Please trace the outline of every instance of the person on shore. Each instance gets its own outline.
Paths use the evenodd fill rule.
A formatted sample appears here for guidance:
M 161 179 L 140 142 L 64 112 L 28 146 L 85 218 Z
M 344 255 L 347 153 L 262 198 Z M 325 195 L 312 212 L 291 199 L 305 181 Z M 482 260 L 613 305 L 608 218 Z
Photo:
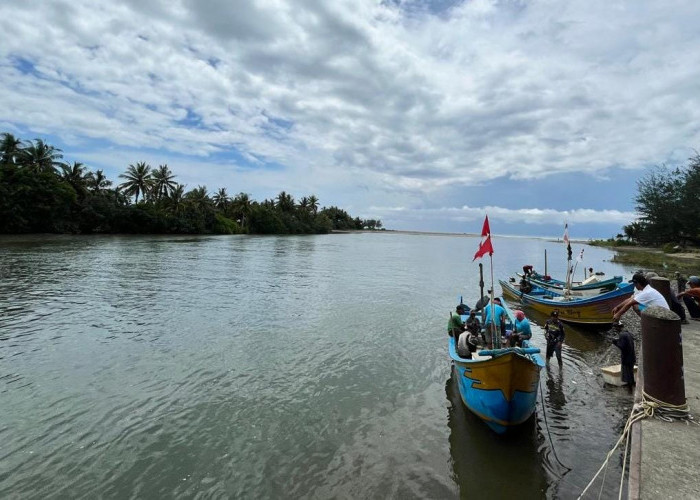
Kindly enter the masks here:
M 532 335 L 531 327 L 529 321 L 526 317 L 524 312 L 520 310 L 515 310 L 514 315 L 516 320 L 514 326 L 514 331 L 511 335 L 510 340 L 510 346 L 513 347 L 517 346 L 521 347 L 524 339 L 530 341 Z
M 486 342 L 489 349 L 493 349 L 493 339 L 494 335 L 502 335 L 505 330 L 505 311 L 500 302 L 500 298 L 495 298 L 492 305 L 487 305 L 486 308 L 485 326 Z M 493 321 L 492 318 L 492 313 L 493 315 Z
M 688 281 L 680 272 L 676 271 L 675 273 L 675 277 L 677 285 L 677 293 L 680 293 L 686 290 L 686 285 Z
M 624 324 L 618 321 L 612 325 L 619 338 L 611 340 L 613 344 L 621 350 L 621 376 L 623 384 L 633 386 L 635 385 L 634 370 L 634 366 L 636 362 L 636 357 L 633 338 L 629 332 L 623 329 Z
M 613 315 L 613 322 L 617 322 L 620 318 L 628 309 L 633 308 L 638 315 L 641 315 L 641 311 L 650 306 L 658 306 L 667 309 L 671 309 L 663 295 L 651 286 L 645 276 L 641 273 L 635 273 L 631 281 L 634 285 L 635 289 L 634 295 L 612 309 Z
M 700 321 L 700 277 L 696 276 L 692 276 L 688 278 L 689 289 L 678 293 L 677 297 L 682 300 L 687 308 L 692 320 Z
M 545 338 L 547 343 L 546 354 L 546 360 L 548 363 L 552 355 L 556 354 L 559 366 L 562 367 L 562 357 L 561 352 L 565 336 L 563 323 L 559 319 L 559 314 L 557 310 L 551 312 L 550 318 L 546 322 L 544 327 L 545 333 Z

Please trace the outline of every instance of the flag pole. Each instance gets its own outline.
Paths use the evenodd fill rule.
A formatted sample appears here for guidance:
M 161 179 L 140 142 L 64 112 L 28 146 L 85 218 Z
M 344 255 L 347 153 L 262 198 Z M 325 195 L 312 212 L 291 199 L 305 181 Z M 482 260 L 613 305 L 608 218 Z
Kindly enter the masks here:
M 492 333 L 493 347 L 498 350 L 501 346 L 501 336 L 500 325 L 497 326 L 495 320 L 494 292 L 494 281 L 493 264 L 492 251 L 489 255 L 490 259 L 491 285 L 491 298 L 490 296 L 491 311 Z

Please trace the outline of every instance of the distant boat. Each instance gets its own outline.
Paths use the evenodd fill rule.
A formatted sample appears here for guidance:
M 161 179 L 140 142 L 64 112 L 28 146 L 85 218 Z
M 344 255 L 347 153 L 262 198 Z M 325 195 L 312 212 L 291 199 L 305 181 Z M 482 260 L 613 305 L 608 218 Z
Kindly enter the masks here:
M 557 310 L 562 321 L 570 323 L 585 325 L 604 325 L 611 324 L 613 320 L 613 308 L 621 303 L 633 294 L 633 284 L 624 284 L 609 292 L 587 297 L 567 297 L 559 294 L 525 293 L 521 292 L 519 285 L 500 280 L 504 296 L 519 301 L 523 304 L 545 315 L 550 315 L 552 311 Z
M 461 358 L 457 353 L 454 338 L 449 337 L 449 352 L 457 379 L 461 399 L 467 408 L 480 418 L 495 432 L 501 434 L 511 427 L 525 422 L 534 412 L 537 398 L 540 370 L 544 365 L 539 349 L 529 347 L 525 341 L 523 348 L 507 348 L 484 351 L 472 354 L 472 359 Z M 514 324 L 514 317 L 503 300 L 510 327 Z

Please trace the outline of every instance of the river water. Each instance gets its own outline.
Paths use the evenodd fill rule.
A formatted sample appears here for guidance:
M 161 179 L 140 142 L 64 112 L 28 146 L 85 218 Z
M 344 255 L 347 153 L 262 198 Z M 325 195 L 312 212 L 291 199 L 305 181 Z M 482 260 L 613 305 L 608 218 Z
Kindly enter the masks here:
M 3 237 L 0 243 L 0 498 L 155 498 L 159 497 L 242 498 L 565 498 L 576 496 L 595 472 L 621 431 L 633 397 L 624 389 L 604 387 L 597 368 L 612 351 L 605 334 L 567 330 L 563 370 L 555 364 L 543 371 L 537 416 L 507 436 L 497 436 L 463 407 L 451 375 L 445 324 L 460 294 L 472 306 L 479 296 L 477 264 L 470 261 L 479 243 L 477 238 L 379 233 L 288 237 L 216 236 L 186 237 L 60 236 Z M 544 248 L 549 250 L 549 273 L 563 275 L 565 253 L 562 244 L 539 239 L 495 238 L 494 275 L 503 279 L 527 262 L 541 270 Z M 585 263 L 611 275 L 631 272 L 607 261 L 610 251 L 586 246 Z M 619 458 L 609 467 L 604 496 L 615 494 L 621 468 Z M 542 330 L 535 326 L 536 344 L 543 346 Z

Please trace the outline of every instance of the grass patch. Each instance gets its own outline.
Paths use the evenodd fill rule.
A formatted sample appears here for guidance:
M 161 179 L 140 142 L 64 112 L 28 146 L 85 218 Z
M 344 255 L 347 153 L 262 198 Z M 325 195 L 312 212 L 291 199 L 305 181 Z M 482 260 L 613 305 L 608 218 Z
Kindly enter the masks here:
M 594 240 L 589 240 L 588 243 L 589 245 L 599 247 L 607 247 L 611 248 L 624 247 L 634 246 L 634 243 L 626 240 L 614 239 L 611 239 L 604 240 L 600 239 Z
M 661 276 L 672 278 L 674 273 L 678 271 L 686 275 L 697 275 L 700 271 L 700 260 L 696 258 L 688 258 L 678 257 L 666 254 L 660 251 L 638 250 L 619 250 L 610 261 L 621 264 L 634 266 L 642 269 L 655 271 Z

